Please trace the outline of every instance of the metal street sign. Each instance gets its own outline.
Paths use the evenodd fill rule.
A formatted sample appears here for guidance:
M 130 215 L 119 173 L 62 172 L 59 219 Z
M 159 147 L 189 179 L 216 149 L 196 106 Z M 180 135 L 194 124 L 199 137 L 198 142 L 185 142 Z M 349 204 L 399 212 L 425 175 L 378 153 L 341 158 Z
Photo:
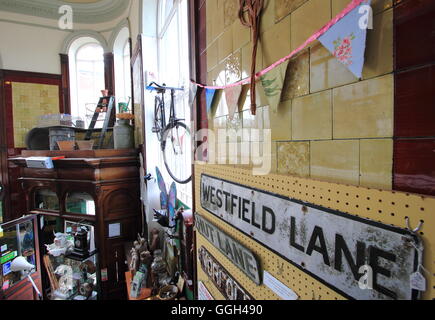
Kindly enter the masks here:
M 415 245 L 416 237 L 409 231 L 358 217 L 305 203 L 278 195 L 226 181 L 203 174 L 201 178 L 201 204 L 204 209 L 225 221 L 331 288 L 348 298 L 370 300 L 395 299 L 408 300 L 413 298 L 413 291 L 410 284 L 412 275 L 416 269 L 419 259 Z
M 253 253 L 247 248 L 225 233 L 213 224 L 205 219 L 201 215 L 197 214 L 195 216 L 195 224 L 197 231 L 209 241 L 222 253 L 248 276 L 252 280 L 259 285 L 261 284 L 259 263 Z
M 227 300 L 255 300 L 231 275 L 204 247 L 199 248 L 198 257 L 202 269 L 211 280 L 225 298 Z

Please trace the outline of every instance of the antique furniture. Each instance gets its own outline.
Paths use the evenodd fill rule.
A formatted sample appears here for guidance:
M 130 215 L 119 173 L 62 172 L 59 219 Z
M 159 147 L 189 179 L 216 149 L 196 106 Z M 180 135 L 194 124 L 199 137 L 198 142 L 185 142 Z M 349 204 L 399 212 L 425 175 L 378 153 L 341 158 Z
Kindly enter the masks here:
M 21 176 L 19 180 L 25 192 L 27 209 L 23 214 L 29 214 L 43 216 L 46 220 L 55 219 L 52 224 L 57 225 L 56 232 L 67 232 L 63 226 L 66 221 L 84 223 L 93 226 L 95 230 L 94 241 L 97 249 L 98 263 L 97 282 L 102 299 L 121 299 L 126 297 L 125 273 L 127 269 L 124 262 L 124 242 L 134 240 L 141 229 L 141 215 L 139 195 L 140 186 L 139 177 L 139 164 L 136 150 L 79 150 L 77 151 L 23 151 L 20 158 L 8 159 L 20 167 Z M 25 157 L 39 156 L 54 157 L 65 156 L 65 159 L 53 160 L 54 169 L 35 169 L 26 167 Z M 87 255 L 83 256 L 77 255 L 68 258 L 79 259 L 86 259 Z M 45 287 L 49 286 L 47 274 L 43 275 Z M 86 253 L 86 249 L 75 248 L 82 254 Z M 83 234 L 75 234 L 76 239 L 72 235 L 72 240 L 77 240 L 77 236 L 83 237 Z M 40 244 L 51 244 L 44 238 Z M 46 232 L 46 238 L 51 236 L 50 232 Z M 86 287 L 81 289 L 86 292 Z

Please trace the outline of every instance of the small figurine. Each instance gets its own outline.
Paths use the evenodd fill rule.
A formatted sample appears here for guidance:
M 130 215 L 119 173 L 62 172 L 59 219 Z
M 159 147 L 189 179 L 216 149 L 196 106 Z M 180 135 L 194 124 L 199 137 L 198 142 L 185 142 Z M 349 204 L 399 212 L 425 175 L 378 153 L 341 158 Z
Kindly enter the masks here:
M 161 249 L 160 248 L 160 233 L 158 229 L 153 229 L 151 232 L 151 241 L 150 252 L 153 253 L 157 250 Z
M 163 258 L 161 250 L 156 250 L 154 253 L 154 260 L 151 266 L 152 278 L 152 290 L 153 294 L 156 294 L 160 288 L 168 284 L 170 280 L 170 278 L 167 272 L 167 267 L 166 263 Z
M 150 281 L 149 279 L 151 274 L 150 274 L 149 270 L 150 270 L 153 259 L 151 254 L 149 251 L 145 251 L 140 254 L 140 259 L 141 265 L 140 263 L 139 271 L 143 273 L 144 275 L 143 287 L 150 287 Z
M 73 290 L 73 271 L 71 267 L 66 265 L 60 265 L 60 266 L 56 268 L 55 272 L 54 272 L 57 277 L 59 277 L 58 284 L 59 282 L 59 287 L 58 289 L 54 291 L 54 295 L 58 298 L 65 298 L 70 296 Z
M 54 233 L 55 236 L 54 243 L 46 246 L 48 253 L 53 256 L 56 257 L 67 254 L 72 251 L 74 247 L 74 243 L 72 241 L 68 240 L 67 239 L 67 234 L 61 233 Z
M 130 252 L 131 254 L 131 259 L 129 267 L 131 273 L 133 277 L 138 269 L 139 265 L 139 257 L 137 251 L 136 252 L 135 248 L 132 248 Z
M 94 284 L 89 282 L 86 282 L 82 284 L 79 289 L 80 294 L 88 299 L 91 297 L 94 289 Z
M 131 259 L 129 267 L 129 269 L 133 277 L 139 269 L 140 264 L 142 264 L 142 260 L 146 259 L 146 255 L 142 254 L 148 252 L 148 243 L 146 239 L 141 237 L 138 233 L 138 237 L 136 241 L 134 241 L 133 246 L 130 251 Z
M 135 246 L 136 251 L 137 249 L 139 256 L 142 252 L 147 251 L 148 251 L 148 243 L 146 239 L 140 236 L 140 234 L 138 234 L 138 240 L 134 242 Z
M 147 266 L 147 267 L 151 265 L 153 259 L 151 253 L 149 251 L 145 251 L 140 254 L 140 259 L 141 265 Z

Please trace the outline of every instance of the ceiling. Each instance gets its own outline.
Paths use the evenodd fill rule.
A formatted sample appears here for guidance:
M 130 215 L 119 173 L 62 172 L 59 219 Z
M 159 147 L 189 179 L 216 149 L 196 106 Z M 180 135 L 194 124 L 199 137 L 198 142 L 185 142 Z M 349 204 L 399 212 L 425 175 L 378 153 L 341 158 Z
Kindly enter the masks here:
M 73 3 L 93 3 L 101 1 L 102 0 L 71 0 L 67 1 L 69 0 L 64 0 L 64 2 Z
M 0 11 L 4 11 L 29 15 L 57 20 L 62 16 L 59 13 L 59 8 L 63 5 L 70 5 L 73 9 L 74 23 L 100 23 L 110 21 L 122 15 L 129 5 L 130 1 L 126 0 L 66 0 L 62 1 L 56 0 L 0 0 Z

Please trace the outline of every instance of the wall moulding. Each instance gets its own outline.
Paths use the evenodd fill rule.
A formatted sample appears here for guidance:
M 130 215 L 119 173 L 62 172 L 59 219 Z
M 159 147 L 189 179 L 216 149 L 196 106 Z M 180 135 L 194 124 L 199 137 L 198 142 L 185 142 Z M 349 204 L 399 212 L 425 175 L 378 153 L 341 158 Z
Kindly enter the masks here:
M 111 52 L 110 48 L 107 43 L 106 39 L 98 32 L 91 30 L 81 30 L 72 33 L 67 36 L 64 41 L 60 52 L 62 54 L 68 54 L 72 44 L 78 39 L 81 38 L 89 37 L 94 39 L 98 41 L 103 48 L 105 53 L 110 52 Z
M 70 5 L 74 11 L 74 18 L 76 23 L 97 23 L 106 22 L 117 18 L 123 14 L 127 9 L 131 1 L 103 0 L 93 3 L 81 4 L 83 3 L 67 3 L 49 0 L 0 0 L 0 10 L 4 11 L 17 13 L 52 19 L 59 19 L 59 7 L 65 4 Z

